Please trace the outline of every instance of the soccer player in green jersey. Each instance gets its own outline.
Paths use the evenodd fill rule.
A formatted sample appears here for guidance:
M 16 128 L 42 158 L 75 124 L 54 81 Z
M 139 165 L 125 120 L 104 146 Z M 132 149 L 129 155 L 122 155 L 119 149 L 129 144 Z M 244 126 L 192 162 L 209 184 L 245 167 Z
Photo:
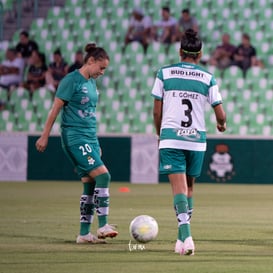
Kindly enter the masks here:
M 58 87 L 52 108 L 50 111 L 41 136 L 36 143 L 36 147 L 38 151 L 42 152 L 46 149 L 51 129 L 60 111 L 62 111 L 61 132 L 62 146 L 65 153 L 75 166 L 83 184 L 83 192 L 80 199 L 80 233 L 76 241 L 78 243 L 104 243 L 105 237 L 114 237 L 119 234 L 113 225 L 108 224 L 109 202 L 109 191 L 110 175 L 108 170 L 101 159 L 101 151 L 97 137 L 96 126 L 96 106 L 98 99 L 98 94 L 95 79 L 103 74 L 109 63 L 109 57 L 104 49 L 93 44 L 87 44 L 85 48 L 86 53 L 83 66 L 79 69 L 66 75 L 60 83 Z M 90 233 L 90 229 L 94 214 L 94 210 L 96 210 L 99 227 L 97 231 L 97 236 Z
M 158 71 L 151 94 L 154 98 L 154 123 L 159 139 L 160 169 L 160 174 L 167 174 L 172 188 L 174 206 L 178 224 L 178 236 L 175 248 L 175 252 L 185 255 L 194 255 L 195 246 L 191 235 L 190 222 L 191 216 L 193 209 L 193 188 L 196 177 L 200 176 L 206 145 L 205 110 L 205 104 L 208 102 L 213 107 L 216 117 L 218 131 L 222 132 L 226 130 L 226 115 L 222 106 L 222 99 L 217 86 L 214 76 L 209 73 L 197 65 L 201 57 L 202 42 L 193 30 L 189 29 L 185 33 L 181 40 L 180 54 L 181 62 L 171 65 L 163 67 Z

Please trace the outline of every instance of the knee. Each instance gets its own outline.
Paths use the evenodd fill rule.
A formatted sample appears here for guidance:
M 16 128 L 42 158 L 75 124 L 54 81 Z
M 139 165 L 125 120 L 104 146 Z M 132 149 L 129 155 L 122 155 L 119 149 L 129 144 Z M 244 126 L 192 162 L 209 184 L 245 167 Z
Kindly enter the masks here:
M 109 172 L 103 174 L 102 175 L 106 181 L 110 182 L 111 178 L 111 176 Z
M 109 172 L 101 174 L 96 177 L 95 178 L 96 184 L 96 188 L 107 188 L 110 182 L 111 176 Z

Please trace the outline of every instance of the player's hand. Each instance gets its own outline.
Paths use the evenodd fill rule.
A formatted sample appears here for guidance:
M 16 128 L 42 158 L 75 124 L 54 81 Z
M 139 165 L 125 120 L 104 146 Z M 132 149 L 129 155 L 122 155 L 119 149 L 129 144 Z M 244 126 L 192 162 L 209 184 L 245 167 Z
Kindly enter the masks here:
M 47 146 L 48 142 L 48 138 L 46 137 L 41 136 L 38 140 L 37 140 L 35 145 L 37 150 L 40 152 L 44 152 Z
M 224 132 L 226 129 L 226 123 L 223 124 L 225 125 L 217 124 L 217 128 L 219 132 Z

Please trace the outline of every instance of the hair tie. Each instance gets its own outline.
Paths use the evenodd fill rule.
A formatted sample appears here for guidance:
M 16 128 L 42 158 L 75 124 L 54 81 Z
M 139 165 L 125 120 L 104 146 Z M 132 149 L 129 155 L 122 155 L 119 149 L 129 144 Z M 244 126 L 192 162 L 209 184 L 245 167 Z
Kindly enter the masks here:
M 202 51 L 200 50 L 196 52 L 193 52 L 182 49 L 183 52 L 189 54 L 198 54 Z

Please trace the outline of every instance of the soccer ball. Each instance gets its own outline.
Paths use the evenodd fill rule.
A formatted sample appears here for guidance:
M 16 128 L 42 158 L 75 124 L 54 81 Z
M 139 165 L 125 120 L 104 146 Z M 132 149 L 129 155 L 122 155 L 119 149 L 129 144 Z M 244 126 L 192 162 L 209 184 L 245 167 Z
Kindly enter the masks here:
M 158 226 L 157 222 L 153 217 L 146 215 L 141 215 L 136 217 L 131 221 L 129 229 L 130 235 L 137 241 L 142 243 L 146 243 L 155 239 L 158 233 Z

